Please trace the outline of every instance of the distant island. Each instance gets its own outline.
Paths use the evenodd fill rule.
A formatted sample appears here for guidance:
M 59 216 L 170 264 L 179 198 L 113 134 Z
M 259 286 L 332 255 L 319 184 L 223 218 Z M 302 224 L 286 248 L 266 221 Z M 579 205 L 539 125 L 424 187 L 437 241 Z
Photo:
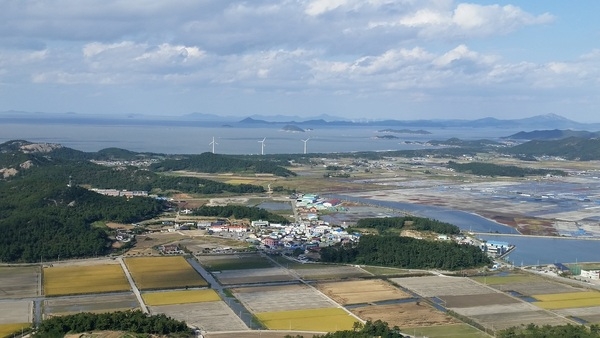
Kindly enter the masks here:
M 280 130 L 290 132 L 305 132 L 305 130 L 297 126 L 293 125 L 286 125 Z
M 372 138 L 379 139 L 398 139 L 398 137 L 393 135 L 377 135 Z
M 420 130 L 400 129 L 388 129 L 390 128 L 386 129 L 378 130 L 378 132 L 383 133 L 388 133 L 407 134 L 418 134 L 425 135 L 430 134 L 432 133 L 425 130 Z

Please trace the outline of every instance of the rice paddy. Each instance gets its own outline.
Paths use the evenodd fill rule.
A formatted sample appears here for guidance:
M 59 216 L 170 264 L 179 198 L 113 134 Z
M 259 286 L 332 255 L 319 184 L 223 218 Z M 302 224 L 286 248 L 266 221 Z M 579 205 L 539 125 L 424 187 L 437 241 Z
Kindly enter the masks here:
M 19 332 L 19 335 L 21 330 L 21 329 L 25 329 L 30 327 L 32 325 L 29 323 L 18 323 L 14 324 L 0 324 L 0 337 L 9 337 L 12 335 L 11 334 Z
M 102 265 L 78 266 L 66 266 L 43 268 L 43 280 L 44 294 L 47 296 L 53 296 L 83 294 L 104 293 L 111 292 L 128 291 L 130 286 L 120 265 L 116 264 L 106 264 Z
M 554 310 L 558 309 L 577 308 L 600 306 L 600 292 L 587 291 L 589 292 L 577 292 L 554 294 L 549 294 L 535 295 L 532 297 L 540 301 L 533 304 L 544 309 Z
M 124 260 L 138 288 L 142 290 L 168 289 L 190 287 L 203 287 L 209 285 L 188 263 L 182 256 L 174 256 L 172 257 L 151 257 L 129 258 Z
M 196 290 L 174 291 L 160 292 L 144 293 L 142 297 L 145 303 L 150 306 L 158 306 L 167 305 L 182 304 L 206 302 L 219 301 L 221 300 L 218 294 L 213 289 L 206 289 L 202 290 Z
M 320 309 L 308 309 L 287 311 L 259 313 L 255 315 L 267 328 L 274 330 L 301 330 L 329 332 L 352 329 L 354 323 L 358 321 L 356 318 L 350 315 L 341 308 L 322 308 Z

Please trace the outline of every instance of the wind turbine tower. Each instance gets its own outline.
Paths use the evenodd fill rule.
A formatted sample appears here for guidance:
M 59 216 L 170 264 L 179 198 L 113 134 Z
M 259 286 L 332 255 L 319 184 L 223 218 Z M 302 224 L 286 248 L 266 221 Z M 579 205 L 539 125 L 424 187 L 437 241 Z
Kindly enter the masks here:
M 303 148 L 304 152 L 302 153 L 307 154 L 307 142 L 310 138 L 305 139 L 307 140 L 301 140 L 304 144 L 304 150 Z
M 257 142 L 261 143 L 261 155 L 264 155 L 264 151 L 265 143 L 266 138 L 263 138 L 263 140 Z
M 219 144 L 215 142 L 215 138 L 213 136 L 212 140 L 213 141 L 208 144 L 211 145 L 212 145 L 212 152 L 214 155 L 215 151 L 215 145 Z

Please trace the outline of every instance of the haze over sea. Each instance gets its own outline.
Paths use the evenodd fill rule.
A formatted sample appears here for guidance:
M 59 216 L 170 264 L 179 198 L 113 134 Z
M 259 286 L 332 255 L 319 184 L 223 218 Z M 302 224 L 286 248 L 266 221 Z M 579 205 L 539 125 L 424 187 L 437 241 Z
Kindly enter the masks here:
M 316 127 L 305 132 L 290 132 L 281 130 L 281 126 L 263 127 L 243 126 L 225 127 L 221 125 L 199 124 L 194 126 L 126 125 L 60 124 L 37 123 L 0 123 L 0 142 L 19 139 L 35 142 L 59 143 L 64 146 L 84 151 L 97 151 L 104 148 L 115 147 L 138 152 L 148 152 L 172 154 L 196 154 L 212 151 L 210 144 L 214 136 L 216 143 L 215 152 L 223 154 L 260 154 L 261 150 L 260 140 L 266 138 L 264 150 L 266 154 L 302 153 L 304 145 L 301 140 L 310 138 L 307 144 L 307 153 L 337 153 L 342 152 L 422 149 L 426 147 L 419 144 L 407 144 L 403 142 L 426 142 L 432 140 L 446 140 L 455 136 L 464 140 L 479 139 L 496 139 L 519 131 L 493 128 L 422 128 L 432 134 L 383 133 L 378 131 L 387 128 L 382 126 L 338 127 Z M 377 135 L 394 135 L 399 139 L 375 139 Z

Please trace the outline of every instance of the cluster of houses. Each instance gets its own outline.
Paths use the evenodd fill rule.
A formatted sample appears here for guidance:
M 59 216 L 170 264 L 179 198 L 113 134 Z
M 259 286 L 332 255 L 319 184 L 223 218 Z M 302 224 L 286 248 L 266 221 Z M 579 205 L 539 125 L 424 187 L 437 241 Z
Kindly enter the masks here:
M 91 190 L 97 193 L 108 196 L 114 196 L 118 197 L 120 196 L 129 197 L 148 197 L 148 192 L 146 191 L 130 191 L 126 190 L 108 189 L 101 189 L 93 188 Z

